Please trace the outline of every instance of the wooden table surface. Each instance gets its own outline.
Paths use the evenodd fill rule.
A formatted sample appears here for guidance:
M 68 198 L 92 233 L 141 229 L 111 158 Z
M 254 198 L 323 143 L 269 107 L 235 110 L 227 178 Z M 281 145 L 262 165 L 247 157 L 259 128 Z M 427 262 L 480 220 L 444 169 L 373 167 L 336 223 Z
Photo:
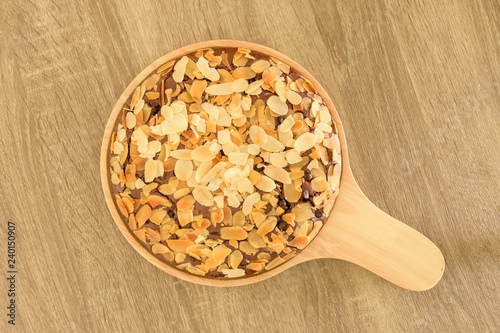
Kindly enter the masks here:
M 7 221 L 16 222 L 17 248 L 16 327 L 7 324 L 7 280 L 0 282 L 1 331 L 36 332 L 397 332 L 491 332 L 500 330 L 500 86 L 500 4 L 496 0 L 407 2 L 383 1 L 183 1 L 5 0 L 1 2 L 0 54 L 1 100 L 0 162 L 3 178 L 0 184 L 0 268 L 7 275 Z M 366 195 L 381 208 L 429 237 L 441 248 L 448 266 L 440 283 L 428 292 L 410 292 L 402 289 L 353 264 L 336 260 L 318 260 L 301 264 L 271 279 L 251 286 L 223 289 L 190 284 L 161 272 L 135 252 L 116 227 L 103 199 L 99 175 L 99 153 L 104 127 L 113 105 L 128 83 L 148 64 L 173 49 L 199 41 L 225 38 L 251 41 L 274 48 L 302 64 L 323 84 L 335 103 L 345 127 L 353 171 Z

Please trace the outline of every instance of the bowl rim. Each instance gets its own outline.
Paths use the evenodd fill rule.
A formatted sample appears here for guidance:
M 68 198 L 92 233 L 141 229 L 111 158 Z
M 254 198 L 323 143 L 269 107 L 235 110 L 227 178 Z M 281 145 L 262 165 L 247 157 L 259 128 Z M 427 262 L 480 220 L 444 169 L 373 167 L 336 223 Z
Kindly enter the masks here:
M 241 286 L 261 281 L 271 277 L 299 263 L 316 258 L 307 250 L 317 241 L 323 230 L 330 223 L 335 210 L 336 201 L 326 222 L 311 243 L 295 256 L 284 263 L 268 271 L 258 273 L 252 276 L 247 276 L 236 278 L 219 279 L 195 275 L 180 269 L 161 260 L 152 253 L 146 247 L 129 229 L 125 220 L 121 215 L 115 202 L 110 179 L 110 148 L 113 130 L 120 119 L 119 115 L 125 103 L 139 85 L 162 65 L 168 62 L 201 49 L 210 48 L 246 48 L 278 59 L 289 65 L 311 82 L 329 109 L 336 124 L 341 146 L 341 177 L 339 185 L 339 191 L 341 190 L 342 178 L 349 164 L 344 130 L 336 109 L 328 94 L 318 81 L 303 67 L 285 55 L 271 48 L 251 42 L 227 39 L 222 40 L 211 40 L 191 44 L 174 50 L 157 59 L 138 74 L 121 94 L 114 106 L 106 124 L 101 147 L 100 164 L 101 183 L 107 205 L 115 223 L 123 235 L 133 248 L 152 264 L 173 276 L 194 283 L 213 286 Z

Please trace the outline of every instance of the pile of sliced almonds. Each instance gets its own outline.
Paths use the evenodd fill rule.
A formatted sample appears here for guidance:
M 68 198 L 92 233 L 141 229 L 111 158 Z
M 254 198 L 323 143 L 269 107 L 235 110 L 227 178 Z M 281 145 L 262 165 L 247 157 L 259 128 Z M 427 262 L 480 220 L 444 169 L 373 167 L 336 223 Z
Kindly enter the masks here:
M 126 104 L 112 138 L 110 163 L 111 181 L 115 189 L 116 204 L 134 234 L 160 258 L 195 275 L 233 278 L 255 274 L 276 267 L 296 255 L 316 236 L 330 212 L 338 192 L 341 168 L 340 144 L 336 126 L 328 109 L 310 82 L 278 59 L 260 56 L 256 59 L 250 50 L 241 48 L 220 50 L 204 49 L 165 64 L 139 86 Z

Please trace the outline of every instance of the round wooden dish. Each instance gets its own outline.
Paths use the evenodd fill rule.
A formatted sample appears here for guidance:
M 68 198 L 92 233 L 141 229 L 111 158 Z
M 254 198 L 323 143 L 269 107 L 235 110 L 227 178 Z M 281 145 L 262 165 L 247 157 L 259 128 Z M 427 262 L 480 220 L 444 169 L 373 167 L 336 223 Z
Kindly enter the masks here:
M 358 186 L 353 176 L 349 163 L 345 136 L 340 119 L 332 102 L 323 88 L 303 67 L 284 55 L 272 49 L 254 43 L 232 40 L 215 40 L 193 44 L 173 51 L 158 59 L 141 72 L 128 86 L 118 100 L 109 118 L 104 134 L 101 152 L 101 180 L 106 201 L 116 224 L 130 244 L 144 257 L 157 267 L 170 274 L 187 281 L 212 286 L 238 286 L 254 283 L 274 276 L 295 265 L 312 259 L 331 258 L 346 260 L 361 266 L 395 284 L 407 289 L 420 291 L 432 288 L 441 278 L 445 265 L 442 253 L 428 238 L 410 227 L 383 212 L 368 200 Z M 339 194 L 330 217 L 314 240 L 297 256 L 270 271 L 253 276 L 234 279 L 216 279 L 197 276 L 178 269 L 162 261 L 151 253 L 146 248 L 128 229 L 115 203 L 110 180 L 110 139 L 123 105 L 139 84 L 164 63 L 203 48 L 209 47 L 244 47 L 280 59 L 294 68 L 312 82 L 330 110 L 338 128 L 342 151 L 342 173 Z

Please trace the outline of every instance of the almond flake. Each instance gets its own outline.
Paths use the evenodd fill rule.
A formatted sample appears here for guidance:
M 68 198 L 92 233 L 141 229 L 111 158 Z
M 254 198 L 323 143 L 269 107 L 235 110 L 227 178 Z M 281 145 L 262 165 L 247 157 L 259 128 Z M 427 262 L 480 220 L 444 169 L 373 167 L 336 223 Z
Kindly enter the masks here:
M 329 188 L 329 185 L 325 178 L 318 177 L 316 178 L 315 178 L 311 181 L 311 185 L 315 192 L 322 192 Z
M 285 132 L 289 132 L 292 128 L 295 123 L 295 121 L 292 116 L 293 115 L 289 115 L 278 127 L 279 127 L 279 131 L 284 133 Z
M 213 195 L 211 191 L 204 185 L 200 185 L 196 186 L 192 193 L 196 201 L 202 205 L 205 206 L 209 207 L 213 205 L 214 201 Z
M 254 204 L 258 202 L 260 199 L 260 194 L 256 192 L 253 193 L 245 198 L 242 208 L 242 212 L 245 214 L 243 215 L 249 215 Z
M 140 208 L 135 216 L 137 224 L 138 224 L 138 228 L 141 228 L 150 217 L 152 213 L 151 207 L 148 205 L 146 204 Z
M 300 152 L 305 151 L 313 147 L 315 142 L 316 142 L 316 138 L 314 134 L 312 133 L 304 133 L 297 138 L 294 144 L 294 148 L 298 151 Z
M 170 156 L 179 160 L 188 160 L 188 161 L 192 160 L 192 159 L 191 155 L 192 151 L 191 149 L 179 149 L 171 151 Z
M 226 128 L 225 130 L 221 130 L 217 132 L 217 134 L 218 140 L 220 144 L 224 144 L 230 141 L 230 134 L 228 130 Z
M 155 160 L 151 159 L 148 159 L 145 165 L 144 181 L 147 183 L 149 183 L 153 181 L 157 174 L 157 164 Z
M 325 133 L 331 133 L 333 132 L 333 128 L 329 125 L 324 123 L 319 123 L 315 126 L 319 129 Z
M 264 170 L 264 174 L 275 180 L 284 184 L 291 184 L 291 180 L 289 175 L 287 171 L 282 168 L 276 167 L 277 166 L 267 165 Z
M 217 81 L 220 79 L 220 75 L 218 71 L 214 68 L 210 67 L 209 64 L 208 60 L 202 56 L 198 59 L 198 60 L 196 64 L 201 73 L 202 74 L 211 81 Z
M 286 84 L 282 81 L 277 81 L 275 85 L 275 90 L 281 101 L 281 102 L 286 103 L 287 99 L 286 94 Z
M 260 179 L 255 185 L 255 187 L 264 192 L 270 192 L 276 188 L 276 185 L 274 181 L 270 178 L 264 175 L 260 175 Z
M 259 80 L 257 80 L 249 84 L 248 88 L 245 91 L 245 93 L 250 95 L 251 94 L 258 90 L 262 85 L 265 82 L 261 79 Z M 259 93 L 260 95 L 260 92 Z
M 249 86 L 249 84 L 247 80 L 243 78 L 238 78 L 240 79 L 237 79 L 231 83 L 230 88 L 232 92 L 237 93 L 244 92 Z
M 236 68 L 232 73 L 232 75 L 235 79 L 242 78 L 247 79 L 247 80 L 255 78 L 256 74 L 250 67 L 238 67 L 240 68 Z
M 174 69 L 172 76 L 173 80 L 178 83 L 183 81 L 184 76 L 189 57 L 185 56 L 184 56 L 175 64 Z
M 258 155 L 260 152 L 260 147 L 256 144 L 251 144 L 247 146 L 247 150 L 249 154 L 254 155 Z
M 288 90 L 286 93 L 286 97 L 289 102 L 293 105 L 299 105 L 302 101 L 302 97 L 297 93 L 291 90 Z
M 257 234 L 261 236 L 263 236 L 267 234 L 273 230 L 276 226 L 277 222 L 277 218 L 275 217 L 269 217 L 261 224 L 257 231 Z
M 249 155 L 248 153 L 244 153 L 232 152 L 228 154 L 229 163 L 230 162 L 236 165 L 245 165 Z
M 208 86 L 205 90 L 206 93 L 213 95 L 228 95 L 234 92 L 231 89 L 232 82 L 228 82 L 228 83 L 215 84 Z
M 202 105 L 203 110 L 211 117 L 216 120 L 218 119 L 219 115 L 219 109 L 213 105 L 207 102 L 204 102 Z
M 205 175 L 209 172 L 212 167 L 212 161 L 207 161 L 209 162 L 204 162 L 199 165 L 196 171 L 196 173 L 195 178 L 196 182 L 201 183 L 202 180 Z
M 281 100 L 279 96 L 273 95 L 267 100 L 267 104 L 272 111 L 279 115 L 284 115 L 288 113 L 288 108 L 287 104 L 282 101 Z
M 254 62 L 250 67 L 255 73 L 261 73 L 268 69 L 270 66 L 270 62 L 266 60 L 262 59 Z
M 127 112 L 126 117 L 126 125 L 128 129 L 134 129 L 134 128 L 136 125 L 136 118 L 133 112 Z
M 241 269 L 237 268 L 239 269 L 222 269 L 221 272 L 226 275 L 227 278 L 235 278 L 245 276 L 245 270 Z
M 287 166 L 288 164 L 283 154 L 277 153 L 272 153 L 270 156 L 270 163 L 275 166 L 283 168 Z
M 175 165 L 174 172 L 175 176 L 179 179 L 183 181 L 184 181 L 188 180 L 191 176 L 193 171 L 193 165 L 191 161 L 185 160 L 178 160 Z
M 215 157 L 215 156 L 214 152 L 210 150 L 210 146 L 208 145 L 204 145 L 198 147 L 191 151 L 191 155 L 192 159 L 198 162 L 208 162 L 212 161 Z
M 256 125 L 252 125 L 249 130 L 249 134 L 251 139 L 253 143 L 261 147 L 265 145 L 266 144 L 268 140 L 268 136 L 266 132 L 260 126 Z
M 272 136 L 268 136 L 268 139 L 265 145 L 262 146 L 262 149 L 266 150 L 270 152 L 280 152 L 284 150 L 285 146 L 279 141 L 273 137 Z
M 237 227 L 225 227 L 220 229 L 221 238 L 227 240 L 243 240 L 247 239 L 248 235 L 246 231 L 240 227 L 235 226 Z
M 251 182 L 248 178 L 245 178 L 238 182 L 238 192 L 242 193 L 248 193 L 250 194 L 254 192 L 254 188 L 252 183 Z

